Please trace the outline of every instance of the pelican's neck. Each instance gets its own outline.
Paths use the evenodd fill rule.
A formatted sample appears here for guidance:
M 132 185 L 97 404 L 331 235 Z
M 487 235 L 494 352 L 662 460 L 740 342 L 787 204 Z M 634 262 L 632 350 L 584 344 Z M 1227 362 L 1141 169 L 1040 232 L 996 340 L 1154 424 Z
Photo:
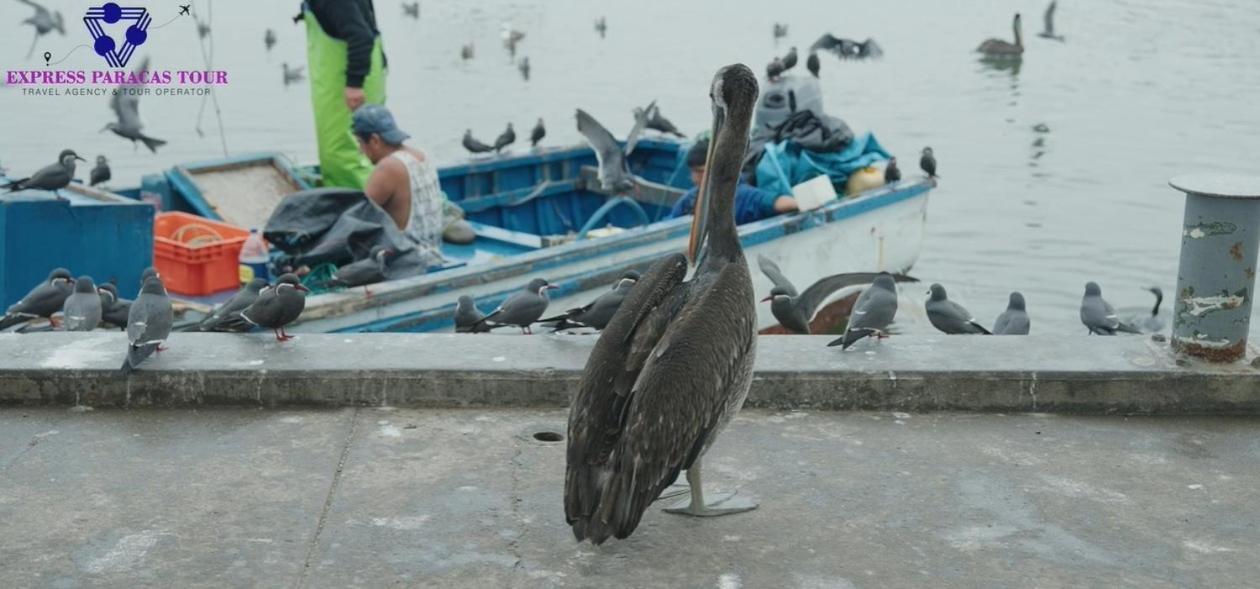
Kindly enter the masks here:
M 708 217 L 710 225 L 707 246 L 712 257 L 728 260 L 742 255 L 734 214 L 734 202 L 744 155 L 748 142 L 746 125 L 739 125 L 736 117 L 729 117 L 727 126 L 715 139 L 716 143 L 712 159 L 708 168 L 706 181 L 708 192 L 706 203 L 709 209 Z
M 1020 22 L 1017 18 L 1013 24 L 1014 37 L 1015 45 L 1020 48 L 1023 48 L 1021 27 Z

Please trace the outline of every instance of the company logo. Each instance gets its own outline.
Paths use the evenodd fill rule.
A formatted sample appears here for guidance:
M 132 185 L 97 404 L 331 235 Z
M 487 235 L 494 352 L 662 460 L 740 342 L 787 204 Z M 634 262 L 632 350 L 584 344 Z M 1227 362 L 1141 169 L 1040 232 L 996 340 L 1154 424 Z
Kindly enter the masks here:
M 120 7 L 117 3 L 108 2 L 98 7 L 90 7 L 86 12 L 83 20 L 94 41 L 93 46 L 96 53 L 104 58 L 111 67 L 121 68 L 126 66 L 137 48 L 147 40 L 147 31 L 153 19 L 144 7 Z M 125 29 L 122 45 L 107 33 L 104 25 L 115 25 L 129 22 L 133 23 Z

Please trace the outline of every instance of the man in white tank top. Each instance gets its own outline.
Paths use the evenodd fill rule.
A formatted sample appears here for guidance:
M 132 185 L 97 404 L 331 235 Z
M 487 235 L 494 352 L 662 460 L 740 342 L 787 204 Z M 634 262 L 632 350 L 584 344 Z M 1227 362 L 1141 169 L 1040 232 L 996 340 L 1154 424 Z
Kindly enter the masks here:
M 399 229 L 413 240 L 421 257 L 430 267 L 442 263 L 441 247 L 443 227 L 443 206 L 445 198 L 440 188 L 436 171 L 423 152 L 403 144 L 410 136 L 398 128 L 391 113 L 383 105 L 369 104 L 357 109 L 353 114 L 352 129 L 361 150 L 375 166 L 364 189 L 366 196 L 388 214 Z

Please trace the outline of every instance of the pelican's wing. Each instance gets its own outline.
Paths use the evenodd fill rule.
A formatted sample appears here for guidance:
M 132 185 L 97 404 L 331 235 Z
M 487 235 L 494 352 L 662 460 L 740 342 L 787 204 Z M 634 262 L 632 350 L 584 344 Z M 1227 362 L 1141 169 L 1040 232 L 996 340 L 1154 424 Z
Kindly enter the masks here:
M 599 165 L 601 180 L 609 175 L 605 170 L 626 170 L 625 157 L 621 147 L 609 131 L 590 115 L 581 109 L 576 110 L 577 128 L 594 151 Z
M 627 137 L 624 153 L 627 157 L 632 153 L 643 133 L 646 127 L 652 113 L 656 107 L 656 100 L 654 100 L 644 109 L 635 111 L 635 123 Z
M 634 386 L 656 342 L 664 333 L 683 296 L 687 262 L 683 254 L 673 254 L 658 261 L 643 275 L 619 308 L 597 341 L 589 357 L 569 416 L 565 503 L 566 518 L 577 538 L 607 538 L 609 522 L 596 520 L 613 462 L 612 453 L 622 436 L 635 390 Z
M 786 277 L 781 271 L 777 264 L 763 255 L 759 254 L 757 259 L 759 268 L 771 281 L 776 286 L 787 290 L 791 296 L 796 296 L 797 292 L 796 288 Z

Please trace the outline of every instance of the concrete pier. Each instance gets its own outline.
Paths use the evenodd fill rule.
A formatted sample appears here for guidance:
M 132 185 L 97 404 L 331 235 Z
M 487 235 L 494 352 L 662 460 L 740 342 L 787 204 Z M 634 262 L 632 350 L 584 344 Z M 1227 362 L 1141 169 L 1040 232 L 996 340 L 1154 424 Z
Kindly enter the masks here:
M 127 345 L 121 333 L 95 332 L 88 334 L 54 333 L 0 336 L 0 404 L 120 406 L 289 405 L 436 407 L 487 406 L 514 407 L 566 407 L 577 384 L 594 336 L 503 336 L 436 334 L 311 334 L 281 345 L 268 334 L 175 334 L 168 350 L 147 360 L 130 379 L 117 375 Z M 1260 414 L 1260 368 L 1251 349 L 1246 362 L 1218 366 L 1177 359 L 1165 342 L 1146 337 L 976 337 L 942 336 L 897 336 L 881 342 L 863 342 L 846 353 L 826 346 L 825 336 L 762 336 L 759 341 L 755 381 L 748 401 L 751 407 L 911 411 L 1057 412 L 1109 414 Z

